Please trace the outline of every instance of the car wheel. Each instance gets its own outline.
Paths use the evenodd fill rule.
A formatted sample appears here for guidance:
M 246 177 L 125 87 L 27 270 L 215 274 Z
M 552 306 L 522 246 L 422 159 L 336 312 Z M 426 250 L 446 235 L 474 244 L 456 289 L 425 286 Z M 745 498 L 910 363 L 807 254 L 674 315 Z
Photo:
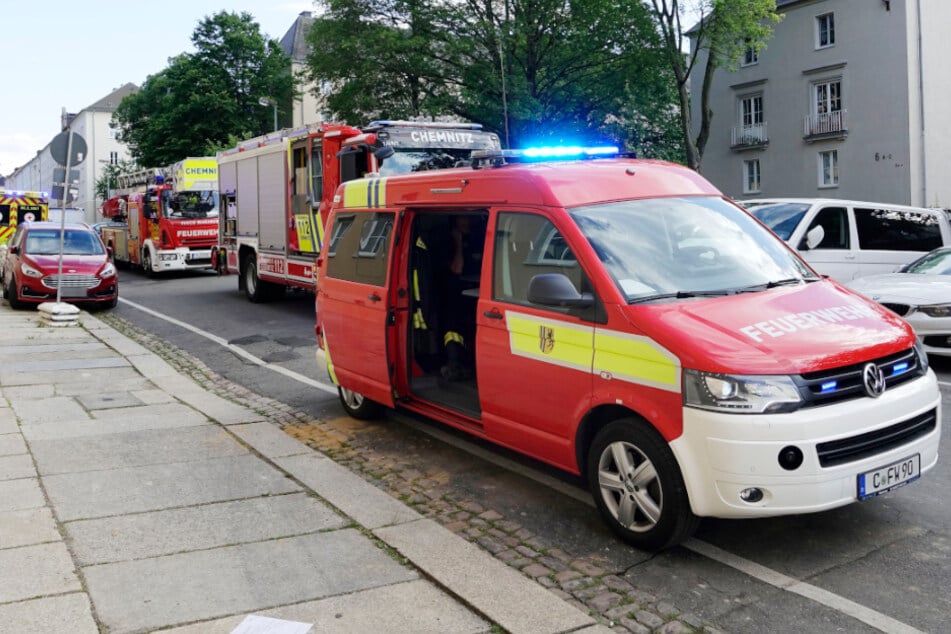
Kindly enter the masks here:
M 9 284 L 4 288 L 4 294 L 11 307 L 16 310 L 24 307 L 24 303 L 18 300 L 15 283 L 15 277 L 11 277 Z
M 677 544 L 688 538 L 699 524 L 699 520 L 691 511 L 689 500 L 678 464 L 667 443 L 653 427 L 641 418 L 626 418 L 609 423 L 597 434 L 589 449 L 587 468 L 588 483 L 597 506 L 603 518 L 617 535 L 635 547 L 647 550 L 660 550 Z
M 361 420 L 369 420 L 379 417 L 382 413 L 383 408 L 380 404 L 365 397 L 361 394 L 345 388 L 338 387 L 338 391 L 341 403 L 345 411 L 352 417 Z

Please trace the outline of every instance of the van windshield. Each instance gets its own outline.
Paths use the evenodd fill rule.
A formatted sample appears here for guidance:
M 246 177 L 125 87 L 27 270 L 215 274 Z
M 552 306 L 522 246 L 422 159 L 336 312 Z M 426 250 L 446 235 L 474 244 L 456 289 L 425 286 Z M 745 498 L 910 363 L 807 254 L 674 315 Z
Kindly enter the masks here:
M 743 210 L 718 197 L 688 197 L 620 201 L 571 209 L 570 214 L 629 302 L 639 302 L 660 299 L 721 295 L 762 290 L 783 284 L 794 284 L 818 279 L 805 263 Z
M 784 240 L 788 240 L 811 204 L 806 203 L 776 203 L 770 204 L 754 203 L 749 206 L 749 212 L 762 222 Z

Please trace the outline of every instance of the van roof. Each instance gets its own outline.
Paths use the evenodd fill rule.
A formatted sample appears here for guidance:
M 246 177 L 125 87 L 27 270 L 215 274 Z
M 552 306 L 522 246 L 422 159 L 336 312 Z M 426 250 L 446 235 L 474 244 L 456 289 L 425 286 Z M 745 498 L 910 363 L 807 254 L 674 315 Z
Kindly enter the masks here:
M 927 208 L 880 202 L 864 201 L 830 198 L 809 198 L 790 197 L 786 198 L 774 198 L 752 199 L 736 200 L 737 204 L 744 206 L 749 205 L 756 205 L 794 203 L 799 203 L 813 205 L 826 205 L 824 204 L 836 205 L 857 206 L 879 208 L 890 208 L 904 210 L 924 211 L 933 213 L 941 210 L 936 210 L 932 208 Z
M 724 195 L 696 172 L 683 166 L 662 161 L 614 158 L 601 159 L 509 164 L 498 167 L 460 168 L 427 171 L 386 177 L 386 206 L 484 206 L 504 204 L 528 204 L 563 207 L 573 207 L 626 199 L 684 196 L 720 196 Z M 366 182 L 385 177 L 371 176 L 343 184 L 341 188 L 366 186 Z

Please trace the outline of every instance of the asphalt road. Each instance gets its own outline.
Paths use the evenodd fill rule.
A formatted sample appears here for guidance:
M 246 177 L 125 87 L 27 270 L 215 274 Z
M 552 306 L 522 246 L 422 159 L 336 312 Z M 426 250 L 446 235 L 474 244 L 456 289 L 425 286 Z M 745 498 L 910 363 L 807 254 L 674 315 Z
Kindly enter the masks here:
M 548 546 L 574 553 L 626 578 L 676 606 L 732 632 L 872 631 L 947 632 L 951 605 L 951 506 L 945 502 L 951 486 L 951 467 L 946 459 L 918 482 L 877 499 L 828 512 L 804 516 L 744 521 L 705 520 L 692 542 L 656 556 L 634 550 L 614 539 L 599 521 L 586 493 L 571 478 L 432 423 L 403 416 L 391 416 L 385 425 L 369 426 L 367 440 L 382 450 L 443 466 L 450 487 L 516 518 Z M 121 300 L 114 313 L 199 358 L 221 376 L 319 417 L 339 417 L 342 413 L 325 372 L 315 361 L 313 296 L 303 293 L 290 293 L 283 301 L 251 305 L 237 289 L 237 278 L 194 273 L 154 281 L 136 272 L 121 272 Z M 932 364 L 944 386 L 943 447 L 949 447 L 948 396 L 951 392 L 951 360 L 933 359 Z M 241 350 L 271 365 L 266 368 L 248 359 Z M 306 377 L 310 385 L 294 379 L 294 375 Z

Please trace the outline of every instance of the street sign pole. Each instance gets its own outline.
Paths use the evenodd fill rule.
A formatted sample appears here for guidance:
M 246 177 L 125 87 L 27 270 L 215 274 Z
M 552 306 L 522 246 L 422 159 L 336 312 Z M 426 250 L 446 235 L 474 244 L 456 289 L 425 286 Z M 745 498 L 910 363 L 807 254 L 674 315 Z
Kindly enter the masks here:
M 63 192 L 61 202 L 61 219 L 58 270 L 56 304 L 61 304 L 61 292 L 63 281 L 63 259 L 65 228 L 65 220 L 70 188 L 70 166 L 72 152 L 73 134 L 71 127 L 67 129 L 68 136 L 65 167 L 65 175 L 63 185 Z

